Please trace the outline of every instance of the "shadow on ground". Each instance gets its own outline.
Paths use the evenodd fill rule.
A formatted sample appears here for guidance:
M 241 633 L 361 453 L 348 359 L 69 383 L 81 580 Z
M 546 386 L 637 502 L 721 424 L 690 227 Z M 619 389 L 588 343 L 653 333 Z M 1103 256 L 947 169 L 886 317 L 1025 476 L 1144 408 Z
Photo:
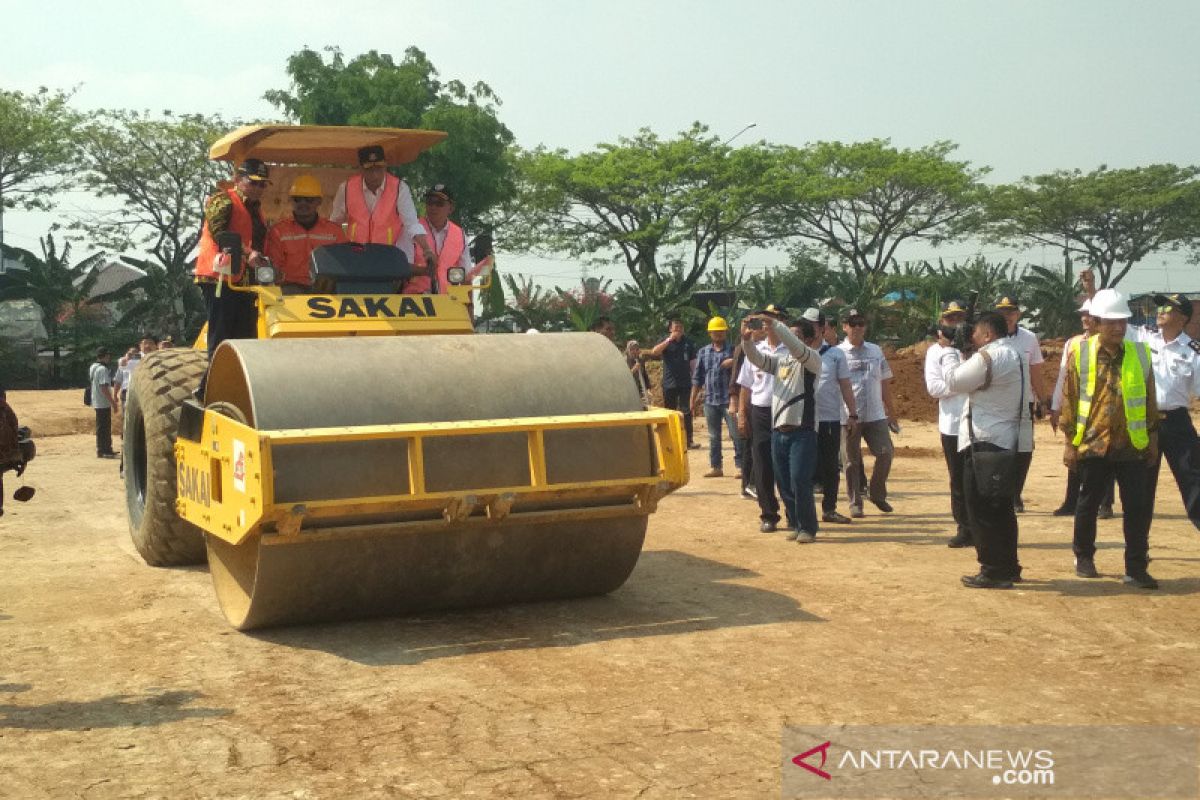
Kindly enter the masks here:
M 135 727 L 154 726 L 186 719 L 221 717 L 233 712 L 229 709 L 186 706 L 203 696 L 199 693 L 190 691 L 170 691 L 143 697 L 117 695 L 84 702 L 58 702 L 26 706 L 22 705 L 0 704 L 0 728 L 35 730 L 88 730 L 100 728 Z
M 292 647 L 317 650 L 368 665 L 418 664 L 431 659 L 509 650 L 576 646 L 600 641 L 687 633 L 784 622 L 824 622 L 822 618 L 804 611 L 793 597 L 729 581 L 756 578 L 759 573 L 677 551 L 644 551 L 632 576 L 624 586 L 608 596 L 380 620 L 273 629 L 249 634 L 265 641 Z

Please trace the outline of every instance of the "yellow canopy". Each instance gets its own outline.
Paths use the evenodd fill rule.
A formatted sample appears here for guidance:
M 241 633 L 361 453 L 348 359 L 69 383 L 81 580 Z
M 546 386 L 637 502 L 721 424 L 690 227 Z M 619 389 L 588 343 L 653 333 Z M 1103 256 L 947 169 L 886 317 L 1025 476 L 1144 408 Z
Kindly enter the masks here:
M 446 138 L 448 133 L 442 131 L 344 126 L 283 126 L 257 125 L 238 128 L 214 143 L 208 152 L 211 159 L 238 163 L 248 158 L 256 158 L 268 163 L 343 166 L 358 167 L 358 148 L 376 144 L 383 147 L 388 164 L 401 164 L 411 162 L 422 152 Z

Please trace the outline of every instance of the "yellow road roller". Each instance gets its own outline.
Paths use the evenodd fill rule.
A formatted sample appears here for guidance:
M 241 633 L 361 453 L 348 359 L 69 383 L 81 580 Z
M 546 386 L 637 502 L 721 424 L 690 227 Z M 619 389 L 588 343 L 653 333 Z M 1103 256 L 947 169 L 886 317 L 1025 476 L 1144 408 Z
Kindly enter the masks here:
M 660 498 L 688 482 L 685 439 L 678 412 L 644 407 L 624 359 L 610 341 L 596 334 L 472 335 L 471 294 L 487 284 L 449 286 L 445 294 L 407 295 L 393 292 L 396 248 L 379 245 L 336 245 L 313 252 L 314 294 L 292 294 L 268 283 L 224 290 L 253 292 L 257 302 L 257 339 L 223 341 L 209 360 L 202 346 L 159 351 L 146 356 L 129 386 L 123 455 L 132 542 L 147 563 L 160 567 L 208 562 L 221 610 L 237 629 L 604 594 L 622 586 L 639 558 L 649 516 Z M 212 146 L 211 158 L 236 162 L 255 157 L 272 164 L 273 189 L 280 192 L 297 171 L 317 174 L 326 188 L 326 209 L 336 184 L 353 172 L 359 146 L 382 145 L 391 164 L 405 163 L 446 135 L 432 131 L 310 126 L 254 126 L 236 130 Z M 192 396 L 208 370 L 203 399 Z

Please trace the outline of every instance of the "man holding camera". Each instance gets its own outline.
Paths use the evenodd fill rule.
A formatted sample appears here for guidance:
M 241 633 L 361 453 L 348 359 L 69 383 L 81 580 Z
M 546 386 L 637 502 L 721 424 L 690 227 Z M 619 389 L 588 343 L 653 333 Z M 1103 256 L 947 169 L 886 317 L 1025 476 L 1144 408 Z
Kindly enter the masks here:
M 1049 406 L 1049 395 L 1045 389 L 1042 364 L 1044 359 L 1038 338 L 1033 332 L 1018 324 L 1022 312 L 1014 296 L 1005 294 L 996 303 L 995 310 L 1002 314 L 1007 326 L 1007 334 L 1013 347 L 1025 355 L 1030 368 L 1030 384 L 1034 395 L 1028 399 L 1034 414 L 1040 419 L 1044 408 Z M 1026 453 L 1019 453 L 1017 462 L 1019 470 L 1017 488 L 1013 503 L 1018 513 L 1024 513 L 1022 493 L 1032 461 L 1032 449 Z
M 932 343 L 926 353 L 924 368 L 925 383 L 930 396 L 938 400 L 938 426 L 944 458 L 948 470 L 952 513 L 956 526 L 956 533 L 947 544 L 952 548 L 962 548 L 972 544 L 963 484 L 963 459 L 957 447 L 961 413 L 965 402 L 965 395 L 949 390 L 943 371 L 942 356 L 950 349 L 961 350 L 962 346 L 969 346 L 972 332 L 967 323 L 968 309 L 961 301 L 952 300 L 944 303 L 938 325 L 938 341 Z
M 965 507 L 980 566 L 979 573 L 961 578 L 967 588 L 1006 589 L 1022 579 L 1018 555 L 1018 525 L 1013 501 L 1018 454 L 1032 451 L 1033 431 L 1027 398 L 1030 391 L 1029 371 L 1024 354 L 1012 346 L 1004 317 L 996 312 L 984 312 L 975 323 L 971 339 L 976 351 L 966 362 L 943 332 L 939 332 L 942 374 L 948 391 L 965 396 L 959 423 L 957 447 L 962 459 Z
M 767 305 L 764 310 L 743 320 L 742 340 L 745 357 L 736 382 L 744 388 L 740 393 L 740 407 L 737 422 L 739 432 L 748 442 L 753 467 L 754 493 L 760 508 L 760 532 L 775 533 L 780 518 L 773 462 L 771 408 L 775 378 L 771 373 L 760 369 L 750 357 L 749 349 L 756 347 L 761 355 L 781 355 L 787 351 L 774 332 L 774 327 L 764 324 L 766 319 L 783 320 L 783 311 L 774 305 Z

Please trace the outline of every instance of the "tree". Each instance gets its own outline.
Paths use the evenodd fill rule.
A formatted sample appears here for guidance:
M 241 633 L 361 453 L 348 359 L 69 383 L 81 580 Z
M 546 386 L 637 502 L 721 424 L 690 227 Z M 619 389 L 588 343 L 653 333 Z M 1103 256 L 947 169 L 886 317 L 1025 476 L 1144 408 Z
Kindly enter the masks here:
M 988 233 L 997 241 L 1051 246 L 1083 260 L 1099 272 L 1101 288 L 1116 286 L 1138 262 L 1155 251 L 1176 249 L 1195 241 L 1200 234 L 1200 168 L 1165 164 L 1127 169 L 1109 169 L 1104 166 L 1087 174 L 1077 170 L 1065 170 L 1023 179 L 1017 184 L 995 187 L 987 203 Z
M 163 273 L 147 272 L 155 284 L 154 295 L 163 297 L 167 306 L 179 308 L 181 315 L 166 329 L 183 338 L 199 328 L 199 296 L 191 275 L 195 250 L 201 234 L 203 202 L 216 188 L 219 181 L 229 179 L 229 165 L 208 160 L 209 146 L 232 126 L 222 119 L 194 114 L 172 115 L 169 111 L 160 118 L 129 111 L 108 111 L 96 113 L 80 132 L 81 183 L 100 197 L 112 197 L 120 202 L 115 211 L 97 212 L 76 225 L 94 241 L 112 251 L 143 250 L 151 254 Z
M 73 92 L 54 91 L 42 88 L 33 95 L 0 90 L 0 245 L 3 245 L 3 216 L 6 208 L 47 209 L 51 207 L 50 198 L 61 186 L 72 168 L 74 151 L 72 135 L 80 117 L 67 106 Z
M 926 240 L 935 244 L 959 234 L 959 225 L 978 204 L 980 189 L 979 180 L 986 171 L 949 158 L 957 146 L 945 141 L 915 150 L 897 149 L 884 139 L 857 143 L 821 142 L 802 148 L 778 147 L 775 168 L 762 179 L 779 198 L 766 223 L 765 235 L 780 240 L 796 238 L 825 246 L 845 262 L 861 283 L 871 276 L 880 276 L 894 262 L 898 246 L 909 240 Z
M 752 222 L 769 205 L 770 197 L 760 189 L 759 177 L 769 164 L 769 153 L 762 145 L 731 149 L 697 123 L 674 139 L 664 140 L 646 128 L 632 138 L 620 138 L 616 144 L 600 144 L 596 150 L 572 156 L 563 151 L 539 149 L 523 155 L 521 162 L 523 224 L 520 245 L 526 249 L 595 257 L 624 264 L 637 287 L 644 292 L 658 293 L 654 285 L 663 283 L 667 261 L 682 258 L 681 288 L 685 293 L 697 284 L 714 256 L 726 242 L 740 242 L 752 239 Z
M 69 322 L 76 321 L 88 306 L 116 298 L 119 293 L 91 296 L 99 273 L 95 268 L 103 261 L 103 253 L 96 253 L 74 265 L 70 263 L 71 244 L 67 242 L 59 251 L 52 232 L 40 240 L 42 254 L 41 258 L 27 250 L 3 246 L 0 250 L 5 256 L 22 261 L 27 269 L 13 270 L 3 276 L 4 280 L 0 285 L 0 300 L 30 299 L 42 310 L 44 322 L 53 354 L 52 376 L 58 378 L 62 347 L 65 343 L 64 328 Z
M 515 137 L 496 115 L 500 100 L 487 84 L 478 82 L 469 88 L 459 80 L 439 81 L 437 70 L 420 49 L 409 46 L 399 64 L 391 56 L 373 50 L 347 61 L 338 47 L 327 47 L 328 61 L 312 49 L 304 48 L 289 57 L 286 68 L 292 84 L 289 90 L 268 90 L 263 97 L 299 124 L 370 126 L 446 130 L 449 139 L 421 155 L 413 165 L 404 165 L 402 172 L 415 190 L 442 182 L 453 188 L 456 199 L 455 217 L 471 231 L 486 227 L 489 212 L 512 198 L 515 190 L 513 161 L 509 151 Z
M 1029 324 L 1037 330 L 1042 339 L 1067 337 L 1079 331 L 1079 307 L 1081 286 L 1069 259 L 1059 271 L 1036 265 L 1030 265 L 1022 280 L 1023 291 L 1020 297 L 1029 310 Z

